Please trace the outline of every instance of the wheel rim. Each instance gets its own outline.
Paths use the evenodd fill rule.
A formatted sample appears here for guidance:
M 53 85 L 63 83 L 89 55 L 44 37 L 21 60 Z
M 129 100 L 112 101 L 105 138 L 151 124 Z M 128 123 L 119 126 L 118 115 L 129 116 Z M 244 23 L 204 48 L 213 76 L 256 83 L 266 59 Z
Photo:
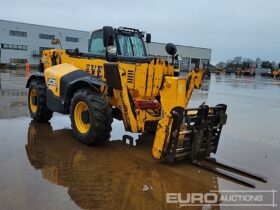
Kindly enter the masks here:
M 29 105 L 32 112 L 35 113 L 37 111 L 38 107 L 34 100 L 33 101 L 34 97 L 36 101 L 37 97 L 37 94 L 35 89 L 34 88 L 30 91 L 29 100 Z
M 85 112 L 89 112 L 89 110 L 87 104 L 84 102 L 81 101 L 76 104 L 74 112 L 74 116 L 75 124 L 77 129 L 80 133 L 84 134 L 88 132 L 90 128 L 90 116 L 88 113 L 89 117 L 89 122 L 85 122 L 84 118 L 83 120 L 83 115 Z

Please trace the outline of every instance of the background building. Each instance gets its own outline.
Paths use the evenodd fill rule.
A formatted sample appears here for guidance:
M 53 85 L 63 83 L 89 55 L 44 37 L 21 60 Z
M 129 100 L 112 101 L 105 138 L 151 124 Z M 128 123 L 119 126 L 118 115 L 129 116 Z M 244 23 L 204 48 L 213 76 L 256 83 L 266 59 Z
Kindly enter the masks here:
M 176 45 L 177 49 L 177 53 L 181 58 L 179 61 L 179 63 L 181 71 L 188 71 L 192 68 L 201 68 L 205 65 L 211 62 L 211 49 L 206 48 L 194 47 L 188 46 Z M 149 54 L 154 55 L 161 57 L 166 58 L 170 60 L 171 56 L 167 54 L 165 48 L 166 44 L 164 43 L 159 43 L 153 42 L 148 44 L 149 50 Z
M 11 63 L 25 63 L 27 59 L 29 63 L 34 64 L 39 64 L 40 59 L 42 50 L 55 47 L 57 48 L 60 46 L 55 46 L 50 43 L 53 38 L 59 38 L 64 49 L 72 49 L 78 47 L 82 51 L 88 52 L 88 46 L 89 32 L 76 30 L 53 27 L 31 24 L 0 20 L 0 63 L 4 64 Z
M 24 63 L 27 61 L 32 64 L 39 64 L 42 50 L 50 48 L 57 48 L 60 46 L 55 46 L 51 44 L 51 40 L 55 38 L 60 39 L 63 49 L 70 49 L 79 48 L 80 52 L 88 52 L 88 45 L 90 36 L 90 32 L 54 27 L 31 24 L 10 21 L 0 20 L 0 64 L 19 63 Z M 203 67 L 203 65 L 211 61 L 211 49 L 177 45 L 177 52 L 182 59 L 178 61 L 181 69 L 187 71 L 193 67 Z M 148 44 L 149 54 L 165 58 L 170 59 L 164 48 L 166 44 L 153 42 Z

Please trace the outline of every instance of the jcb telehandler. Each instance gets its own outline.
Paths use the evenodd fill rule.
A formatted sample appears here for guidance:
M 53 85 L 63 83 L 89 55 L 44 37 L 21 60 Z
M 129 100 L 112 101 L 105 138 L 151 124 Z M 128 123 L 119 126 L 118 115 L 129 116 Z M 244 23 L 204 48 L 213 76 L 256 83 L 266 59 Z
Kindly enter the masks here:
M 51 119 L 53 112 L 57 112 L 70 115 L 73 132 L 76 138 L 85 144 L 92 145 L 101 144 L 109 140 L 113 118 L 123 120 L 126 131 L 141 133 L 146 132 L 156 133 L 152 150 L 152 154 L 155 159 L 173 163 L 176 159 L 189 158 L 193 164 L 215 172 L 232 179 L 242 182 L 242 180 L 221 172 L 204 164 L 199 160 L 206 160 L 218 163 L 209 157 L 211 153 L 216 153 L 222 128 L 226 121 L 226 105 L 221 104 L 214 107 L 209 107 L 203 104 L 198 108 L 192 109 L 186 109 L 194 88 L 200 88 L 204 74 L 204 70 L 195 69 L 188 73 L 185 78 L 177 77 L 177 70 L 173 67 L 175 55 L 178 51 L 172 43 L 166 45 L 166 52 L 172 56 L 172 62 L 153 56 L 148 56 L 144 37 L 147 44 L 151 41 L 151 35 L 135 29 L 121 27 L 117 29 L 107 26 L 92 33 L 89 45 L 89 53 L 82 53 L 77 50 L 62 50 L 54 49 L 42 51 L 42 70 L 29 78 L 26 87 L 29 88 L 28 101 L 30 114 L 34 121 L 46 122 Z M 60 40 L 53 40 L 53 44 L 58 44 Z

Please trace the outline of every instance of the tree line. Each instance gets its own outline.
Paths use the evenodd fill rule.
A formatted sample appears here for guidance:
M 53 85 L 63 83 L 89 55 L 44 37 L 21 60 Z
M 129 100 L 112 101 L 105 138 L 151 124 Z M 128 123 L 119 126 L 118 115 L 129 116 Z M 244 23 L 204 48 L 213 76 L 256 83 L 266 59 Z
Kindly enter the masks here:
M 234 68 L 232 69 L 240 68 L 244 69 L 252 67 L 263 68 L 276 69 L 280 69 L 280 63 L 276 63 L 275 61 L 269 62 L 271 61 L 262 60 L 262 59 L 258 57 L 254 60 L 253 60 L 249 58 L 242 58 L 241 56 L 237 56 L 232 59 L 225 62 L 222 61 L 216 64 L 216 67 L 223 68 Z

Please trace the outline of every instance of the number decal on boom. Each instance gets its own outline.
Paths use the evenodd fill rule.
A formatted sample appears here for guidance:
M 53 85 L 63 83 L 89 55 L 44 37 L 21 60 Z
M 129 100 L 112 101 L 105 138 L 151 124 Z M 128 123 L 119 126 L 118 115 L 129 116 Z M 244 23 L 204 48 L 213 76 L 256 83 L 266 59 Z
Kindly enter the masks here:
M 103 67 L 102 66 L 94 65 L 86 64 L 86 72 L 90 73 L 90 72 L 97 77 L 101 77 L 101 72 Z

